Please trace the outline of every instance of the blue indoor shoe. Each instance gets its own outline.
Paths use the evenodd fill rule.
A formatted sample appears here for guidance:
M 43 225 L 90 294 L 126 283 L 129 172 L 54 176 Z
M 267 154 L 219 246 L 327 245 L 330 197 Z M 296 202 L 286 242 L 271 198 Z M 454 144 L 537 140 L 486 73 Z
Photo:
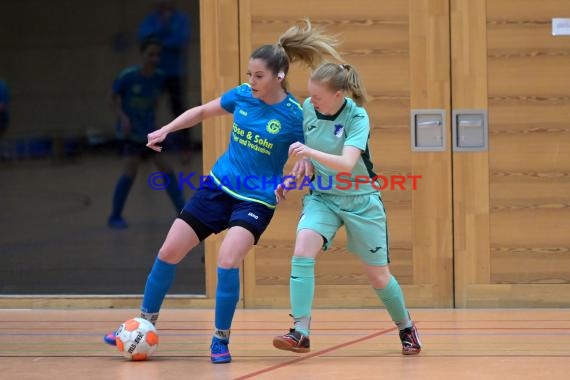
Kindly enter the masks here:
M 211 359 L 212 363 L 218 364 L 223 363 L 229 363 L 232 359 L 228 347 L 229 341 L 220 339 L 213 336 L 211 346 Z
M 109 217 L 108 222 L 108 227 L 114 229 L 124 229 L 128 228 L 128 225 L 126 221 L 121 217 Z

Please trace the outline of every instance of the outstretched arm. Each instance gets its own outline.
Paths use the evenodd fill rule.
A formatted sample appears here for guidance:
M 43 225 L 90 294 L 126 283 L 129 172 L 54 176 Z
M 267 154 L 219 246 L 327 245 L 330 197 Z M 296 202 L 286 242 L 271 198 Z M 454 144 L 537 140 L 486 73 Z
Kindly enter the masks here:
M 228 113 L 221 105 L 221 98 L 218 98 L 203 105 L 191 108 L 163 127 L 149 134 L 148 135 L 148 140 L 147 147 L 160 152 L 163 148 L 158 144 L 162 143 L 168 134 L 183 129 L 190 128 L 204 120 L 216 116 L 223 115 Z

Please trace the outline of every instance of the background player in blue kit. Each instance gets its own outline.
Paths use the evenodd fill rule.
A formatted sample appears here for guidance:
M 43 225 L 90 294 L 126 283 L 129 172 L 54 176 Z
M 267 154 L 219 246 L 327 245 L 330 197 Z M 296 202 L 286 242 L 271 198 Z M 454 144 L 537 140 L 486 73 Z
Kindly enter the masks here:
M 148 136 L 148 146 L 160 152 L 160 145 L 169 133 L 185 128 L 189 128 L 210 117 L 233 114 L 234 124 L 227 150 L 215 163 L 205 184 L 201 186 L 185 206 L 179 217 L 175 220 L 160 250 L 147 280 L 140 315 L 154 323 L 157 319 L 162 302 L 174 279 L 176 265 L 201 241 L 211 234 L 228 229 L 219 251 L 215 314 L 215 328 L 211 346 L 211 360 L 214 364 L 231 362 L 231 356 L 228 348 L 231 324 L 240 294 L 239 267 L 248 251 L 256 244 L 272 218 L 276 204 L 273 186 L 269 186 L 264 179 L 280 177 L 288 157 L 288 148 L 291 143 L 303 140 L 301 106 L 287 90 L 286 79 L 291 62 L 301 61 L 311 65 L 318 62 L 326 53 L 340 59 L 334 47 L 336 41 L 313 28 L 307 20 L 304 27 L 295 26 L 287 30 L 278 40 L 276 44 L 261 46 L 252 53 L 248 65 L 249 83 L 240 85 L 207 104 L 190 109 L 170 123 Z M 105 338 L 106 343 L 115 344 L 115 333 L 110 333 Z M 250 175 L 247 187 L 238 184 Z
M 165 88 L 168 94 L 171 109 L 172 117 L 176 118 L 186 110 L 185 83 L 187 79 L 186 74 L 186 55 L 187 47 L 190 37 L 190 23 L 186 14 L 175 8 L 173 0 L 154 0 L 156 4 L 155 10 L 146 16 L 139 26 L 138 37 L 142 41 L 148 38 L 157 38 L 162 44 L 162 52 L 159 67 L 165 75 Z M 182 149 L 185 159 L 189 160 L 190 146 L 188 129 L 184 129 L 170 136 L 178 147 Z
M 112 211 L 108 221 L 109 228 L 124 229 L 128 226 L 122 216 L 122 212 L 139 167 L 143 159 L 150 156 L 159 170 L 168 176 L 167 192 L 172 201 L 177 212 L 181 211 L 185 202 L 172 168 L 171 168 L 165 158 L 146 148 L 147 135 L 156 129 L 156 111 L 158 99 L 164 87 L 164 75 L 156 68 L 160 58 L 161 48 L 160 42 L 155 39 L 148 39 L 140 46 L 143 59 L 142 65 L 128 68 L 123 71 L 113 83 L 112 92 L 112 105 L 118 119 L 117 126 L 117 134 L 120 144 L 121 153 L 124 157 L 124 170 L 116 185 L 113 198 Z
M 388 234 L 384 207 L 380 193 L 372 184 L 372 178 L 376 177 L 368 147 L 370 124 L 368 114 L 362 106 L 368 97 L 357 72 L 351 65 L 325 63 L 315 70 L 310 77 L 308 87 L 310 97 L 303 104 L 303 126 L 305 143 L 299 142 L 292 144 L 289 151 L 291 156 L 310 160 L 314 167 L 314 190 L 304 198 L 302 215 L 298 224 L 290 280 L 291 314 L 294 319 L 294 328 L 286 334 L 275 337 L 273 343 L 276 348 L 296 352 L 308 352 L 310 348 L 309 334 L 315 283 L 314 269 L 316 257 L 321 250 L 330 247 L 338 229 L 344 225 L 347 233 L 348 249 L 362 260 L 366 274 L 378 297 L 383 303 L 398 328 L 404 356 L 418 354 L 422 348 L 417 331 L 406 308 L 402 290 L 389 268 Z M 350 173 L 342 184 L 335 179 L 339 172 Z M 285 194 L 285 186 L 276 190 L 277 198 L 282 199 Z

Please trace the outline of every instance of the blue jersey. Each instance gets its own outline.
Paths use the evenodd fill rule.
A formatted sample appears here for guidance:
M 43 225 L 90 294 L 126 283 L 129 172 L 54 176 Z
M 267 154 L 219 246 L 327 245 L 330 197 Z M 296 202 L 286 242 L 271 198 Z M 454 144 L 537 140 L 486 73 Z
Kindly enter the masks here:
M 158 99 L 163 90 L 165 78 L 161 71 L 157 70 L 152 76 L 148 77 L 143 76 L 140 67 L 135 66 L 125 69 L 118 77 L 113 84 L 113 92 L 121 97 L 122 111 L 129 117 L 131 125 L 130 133 L 126 136 L 123 132 L 123 129 L 119 122 L 117 133 L 119 138 L 125 138 L 140 143 L 146 143 L 147 139 L 147 135 L 156 129 L 156 121 L 155 113 Z
M 253 96 L 249 85 L 243 84 L 224 94 L 221 98 L 221 106 L 227 111 L 233 114 L 234 121 L 228 148 L 224 154 L 217 160 L 210 174 L 214 177 L 215 182 L 226 192 L 239 199 L 261 203 L 269 207 L 274 208 L 276 204 L 274 190 L 279 183 L 283 173 L 283 168 L 288 158 L 288 147 L 294 142 L 299 141 L 303 142 L 302 116 L 302 107 L 290 93 L 284 100 L 277 104 L 269 105 Z
M 163 21 L 163 18 L 159 12 L 153 12 L 144 19 L 139 28 L 139 39 L 144 40 L 150 37 L 156 38 L 161 41 L 162 47 L 161 56 L 159 66 L 168 77 L 173 76 L 181 76 L 184 72 L 185 59 L 184 61 L 186 45 L 189 39 L 190 33 L 190 25 L 187 16 L 183 13 L 179 11 L 173 11 L 167 22 Z

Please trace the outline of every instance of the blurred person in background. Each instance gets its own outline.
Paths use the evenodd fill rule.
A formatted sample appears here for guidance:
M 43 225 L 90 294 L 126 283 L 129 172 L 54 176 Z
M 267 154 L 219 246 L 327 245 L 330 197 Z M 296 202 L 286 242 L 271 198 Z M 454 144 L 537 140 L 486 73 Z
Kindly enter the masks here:
M 187 79 L 186 72 L 186 51 L 190 35 L 190 22 L 185 14 L 175 8 L 172 0 L 155 0 L 155 10 L 145 17 L 139 27 L 138 36 L 141 42 L 150 37 L 160 40 L 163 46 L 159 67 L 165 74 L 165 89 L 168 94 L 172 116 L 174 119 L 186 110 L 185 84 Z M 190 148 L 189 130 L 185 129 L 172 135 L 172 142 L 176 148 L 182 151 L 185 162 L 189 162 Z
M 159 98 L 164 89 L 165 77 L 161 70 L 157 68 L 162 48 L 161 41 L 151 38 L 144 41 L 140 48 L 142 55 L 142 64 L 130 67 L 122 71 L 113 83 L 111 99 L 111 105 L 117 116 L 117 137 L 120 143 L 120 152 L 124 159 L 124 168 L 115 188 L 112 204 L 112 211 L 108 221 L 108 227 L 115 229 L 124 229 L 128 226 L 122 215 L 125 203 L 137 173 L 140 163 L 147 158 L 151 158 L 160 172 L 165 173 L 164 181 L 166 190 L 174 205 L 177 212 L 181 211 L 185 203 L 182 192 L 178 185 L 177 179 L 165 156 L 161 156 L 152 150 L 146 147 L 147 135 L 156 129 L 156 111 Z

